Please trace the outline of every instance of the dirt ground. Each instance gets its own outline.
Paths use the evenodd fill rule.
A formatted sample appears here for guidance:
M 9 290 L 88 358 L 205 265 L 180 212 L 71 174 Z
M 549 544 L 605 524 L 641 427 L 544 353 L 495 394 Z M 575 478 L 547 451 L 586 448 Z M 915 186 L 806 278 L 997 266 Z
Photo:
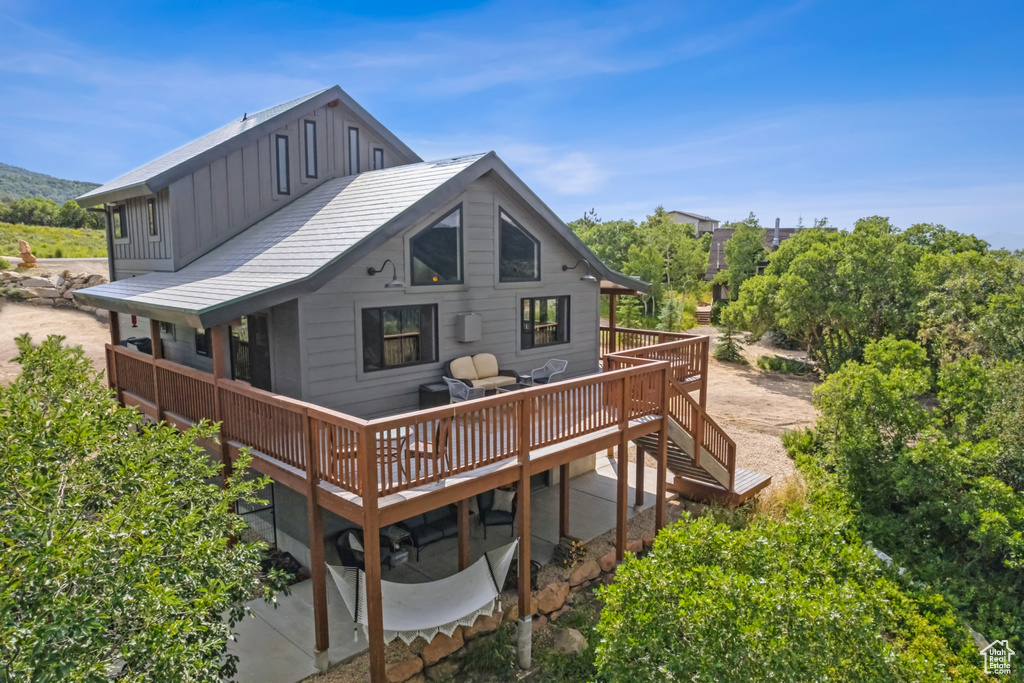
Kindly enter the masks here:
M 96 369 L 101 370 L 105 369 L 104 344 L 110 340 L 108 326 L 95 316 L 72 308 L 58 308 L 0 301 L 0 384 L 7 384 L 19 374 L 21 368 L 12 360 L 18 353 L 13 339 L 27 331 L 37 343 L 50 335 L 65 335 L 67 345 L 78 345 L 82 347 L 87 357 L 91 359 Z
M 33 274 L 59 274 L 66 269 L 76 273 L 86 273 L 90 275 L 97 274 L 107 277 L 109 273 L 107 258 L 70 258 L 64 259 L 42 258 L 37 260 L 37 268 L 32 269 Z M 12 269 L 21 263 L 21 259 L 16 256 L 6 256 L 7 260 L 11 263 Z

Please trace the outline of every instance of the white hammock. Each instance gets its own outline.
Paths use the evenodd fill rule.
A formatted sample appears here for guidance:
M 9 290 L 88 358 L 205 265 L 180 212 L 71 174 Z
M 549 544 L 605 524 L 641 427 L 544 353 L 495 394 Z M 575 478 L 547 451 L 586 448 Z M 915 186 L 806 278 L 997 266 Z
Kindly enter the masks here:
M 450 636 L 459 625 L 471 626 L 479 615 L 492 615 L 498 606 L 498 597 L 518 545 L 518 538 L 511 543 L 487 553 L 468 568 L 453 575 L 436 581 L 414 584 L 381 581 L 384 635 L 385 643 L 400 638 L 408 645 L 420 635 L 428 642 L 439 632 Z M 358 569 L 327 565 L 356 623 L 367 633 L 366 588 L 364 571 Z

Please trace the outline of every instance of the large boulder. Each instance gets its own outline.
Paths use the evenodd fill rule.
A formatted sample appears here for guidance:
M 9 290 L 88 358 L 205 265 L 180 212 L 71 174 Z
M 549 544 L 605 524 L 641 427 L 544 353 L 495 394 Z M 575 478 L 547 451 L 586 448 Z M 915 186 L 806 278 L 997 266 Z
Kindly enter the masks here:
M 460 665 L 451 659 L 449 659 L 427 668 L 424 672 L 427 679 L 432 681 L 439 680 L 453 680 L 460 669 Z
M 42 287 L 50 288 L 54 287 L 54 283 L 49 279 L 42 277 L 29 277 L 21 280 L 20 285 L 23 287 L 35 288 Z
M 569 593 L 570 587 L 568 583 L 560 582 L 553 582 L 537 593 L 537 600 L 539 613 L 547 614 L 556 611 L 564 605 L 565 600 Z
M 555 635 L 553 641 L 553 647 L 558 653 L 575 655 L 588 648 L 588 643 L 586 639 L 578 630 L 571 628 L 567 628 L 558 631 Z
M 614 548 L 612 548 L 604 555 L 599 560 L 600 569 L 605 573 L 610 572 L 615 568 L 616 562 L 616 552 Z
M 495 631 L 502 624 L 503 614 L 501 611 L 496 611 L 493 615 L 479 615 L 472 626 L 462 626 L 464 640 L 470 640 L 478 636 L 486 634 Z
M 601 573 L 601 566 L 594 560 L 587 560 L 574 569 L 570 575 L 568 582 L 570 586 L 577 586 L 582 584 L 587 581 L 597 578 Z
M 425 665 L 430 666 L 460 649 L 464 644 L 464 639 L 461 626 L 455 629 L 451 637 L 439 632 L 423 649 L 420 654 Z
M 424 667 L 423 660 L 418 656 L 395 663 L 391 664 L 386 667 L 386 677 L 389 683 L 403 683 L 422 671 Z

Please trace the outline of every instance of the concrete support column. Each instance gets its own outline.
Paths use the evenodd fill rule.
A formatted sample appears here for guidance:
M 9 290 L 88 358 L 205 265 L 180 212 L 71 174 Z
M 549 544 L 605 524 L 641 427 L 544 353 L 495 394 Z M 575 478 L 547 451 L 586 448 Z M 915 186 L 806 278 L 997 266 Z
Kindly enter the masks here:
M 525 617 L 520 617 L 517 621 L 517 655 L 519 667 L 526 670 L 532 666 L 532 616 Z

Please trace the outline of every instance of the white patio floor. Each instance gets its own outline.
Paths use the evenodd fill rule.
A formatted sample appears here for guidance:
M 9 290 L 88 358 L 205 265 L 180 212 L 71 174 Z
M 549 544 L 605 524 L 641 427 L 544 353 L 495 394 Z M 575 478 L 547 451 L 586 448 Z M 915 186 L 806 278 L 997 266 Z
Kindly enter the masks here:
M 279 596 L 277 609 L 259 599 L 248 604 L 255 614 L 236 626 L 236 640 L 228 650 L 239 656 L 239 670 L 234 680 L 247 683 L 295 683 L 316 672 L 313 663 L 314 632 L 311 582 L 307 580 L 294 585 L 289 596 Z M 596 469 L 570 481 L 570 534 L 589 542 L 615 526 L 616 462 L 599 453 Z M 424 548 L 418 563 L 413 552 L 409 562 L 394 569 L 384 569 L 384 580 L 411 583 L 425 582 L 457 573 L 457 541 L 453 537 Z M 535 490 L 531 496 L 531 556 L 542 563 L 550 562 L 558 537 L 558 485 Z M 327 578 L 330 639 L 329 660 L 333 666 L 367 649 L 366 638 L 354 628 L 353 621 L 332 580 Z M 491 527 L 485 541 L 482 527 L 471 521 L 471 550 L 473 561 L 487 551 L 510 542 L 509 530 L 505 527 Z M 633 463 L 629 463 L 629 517 L 652 506 L 656 499 L 656 471 L 646 467 L 644 481 L 644 505 L 640 508 L 633 507 L 635 472 Z

